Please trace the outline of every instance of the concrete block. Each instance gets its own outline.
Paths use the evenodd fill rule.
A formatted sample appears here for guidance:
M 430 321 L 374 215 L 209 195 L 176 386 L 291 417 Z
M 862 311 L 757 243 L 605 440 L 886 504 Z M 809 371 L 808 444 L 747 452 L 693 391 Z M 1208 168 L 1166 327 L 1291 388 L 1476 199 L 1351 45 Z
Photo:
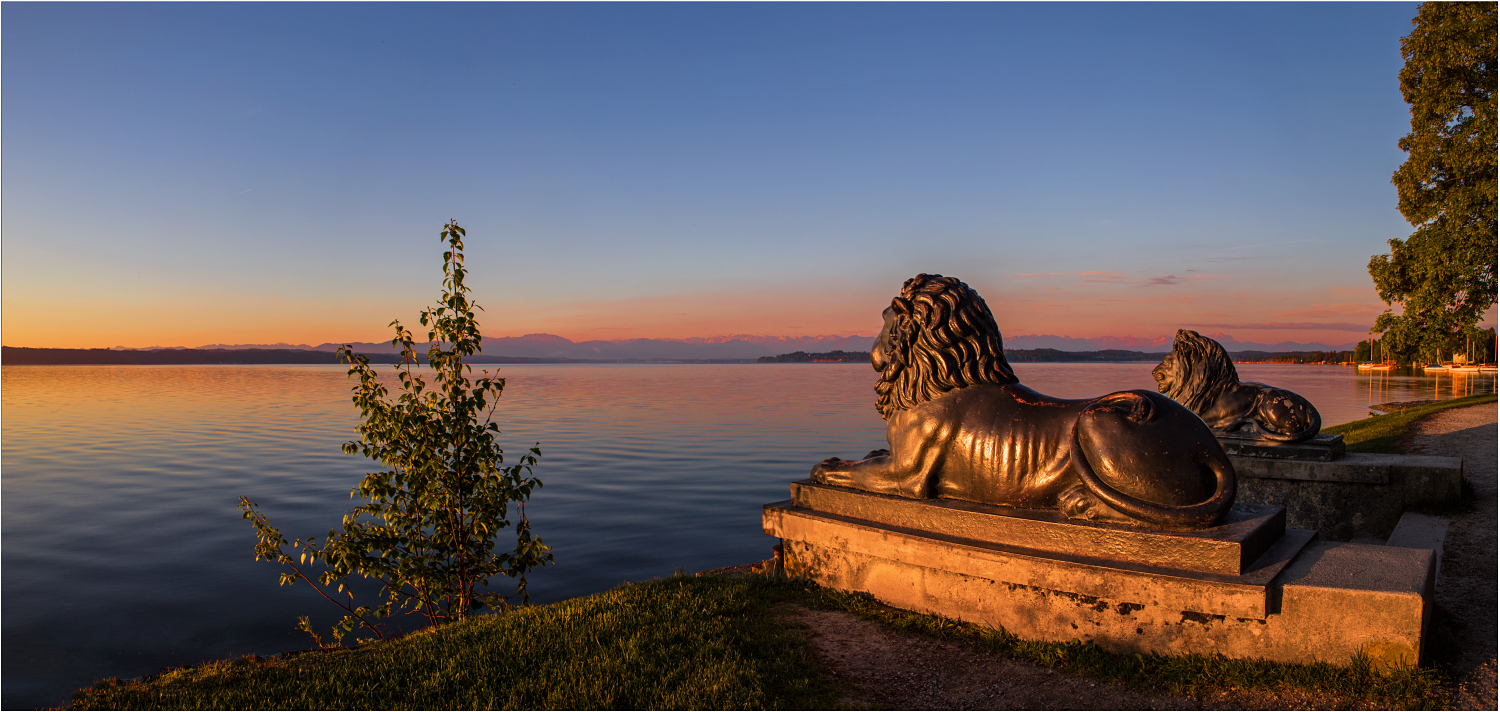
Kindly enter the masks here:
M 1447 503 L 1460 497 L 1463 468 L 1462 458 L 1425 456 L 1349 453 L 1336 461 L 1322 462 L 1231 457 L 1238 480 L 1236 502 L 1283 506 L 1287 511 L 1287 526 L 1317 530 L 1322 538 L 1343 541 L 1362 536 L 1386 540 L 1406 510 Z
M 1436 563 L 1436 573 L 1440 574 L 1443 547 L 1450 521 L 1443 518 L 1406 511 L 1401 517 L 1385 544 L 1385 546 L 1418 549 L 1433 549 Z
M 1324 661 L 1343 664 L 1361 652 L 1384 664 L 1414 664 L 1420 660 L 1433 580 L 1432 551 L 1311 541 L 1312 532 L 1291 530 L 1241 576 L 1186 571 L 1074 556 L 1044 556 L 999 545 L 875 523 L 806 509 L 787 501 L 764 507 L 764 531 L 782 539 L 786 571 L 841 590 L 868 592 L 889 605 L 1005 629 L 1024 638 L 1050 641 L 1089 640 L 1117 653 L 1212 654 L 1290 662 Z

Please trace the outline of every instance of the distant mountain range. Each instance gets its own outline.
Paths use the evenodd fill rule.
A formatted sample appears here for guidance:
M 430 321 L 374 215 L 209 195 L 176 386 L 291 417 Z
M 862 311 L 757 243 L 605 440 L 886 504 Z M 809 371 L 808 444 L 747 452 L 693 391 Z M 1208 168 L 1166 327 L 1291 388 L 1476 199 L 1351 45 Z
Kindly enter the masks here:
M 1048 335 L 1005 336 L 1003 345 L 1008 349 L 1053 349 L 1064 351 L 1132 350 L 1153 353 L 1165 353 L 1171 351 L 1174 336 L 1142 337 L 1107 337 L 1079 338 Z M 1251 351 L 1278 352 L 1307 351 L 1328 351 L 1353 350 L 1357 342 L 1330 344 L 1320 343 L 1281 342 L 1273 344 L 1257 342 L 1241 342 L 1226 333 L 1202 334 L 1219 342 L 1230 352 Z
M 554 335 L 534 334 L 521 337 L 485 338 L 483 352 L 465 360 L 473 364 L 501 364 L 591 362 L 726 363 L 829 361 L 866 361 L 874 337 L 772 337 L 742 336 L 688 340 L 646 339 L 574 342 Z M 217 344 L 195 348 L 101 349 L 69 349 L 4 347 L 0 360 L 9 365 L 118 364 L 338 364 L 337 343 L 312 346 L 280 343 L 272 345 L 243 344 L 233 345 Z M 1171 348 L 1166 339 L 1085 339 L 1028 335 L 1005 340 L 1007 358 L 1015 362 L 1096 362 L 1154 361 Z M 1288 342 L 1272 345 L 1243 342 L 1219 334 L 1215 335 L 1237 361 L 1264 361 L 1289 352 L 1349 351 L 1353 345 L 1303 344 Z M 366 355 L 372 363 L 396 363 L 401 359 L 389 343 L 352 343 L 355 352 Z M 1108 344 L 1129 344 L 1136 348 L 1089 348 Z M 425 346 L 419 347 L 418 360 L 425 363 Z
M 486 337 L 482 344 L 484 355 L 520 358 L 617 361 L 624 360 L 749 360 L 791 352 L 868 351 L 873 342 L 871 336 L 842 336 L 785 337 L 742 335 L 686 339 L 662 339 L 594 340 L 578 342 L 550 334 L 531 334 L 519 337 Z M 315 345 L 272 344 L 217 344 L 198 347 L 204 349 L 300 349 L 332 352 L 342 344 L 328 343 Z M 382 353 L 395 351 L 388 342 L 377 343 L 362 342 L 351 344 L 357 353 Z
M 520 358 L 587 360 L 726 360 L 753 359 L 796 352 L 869 351 L 874 341 L 873 336 L 819 336 L 797 337 L 741 335 L 685 339 L 643 339 L 574 341 L 550 334 L 530 334 L 518 337 L 486 337 L 483 342 L 483 355 Z M 1079 338 L 1049 335 L 1006 336 L 1004 346 L 1008 349 L 1053 349 L 1073 352 L 1119 350 L 1164 353 L 1171 350 L 1172 336 Z M 1226 334 L 1206 334 L 1232 351 L 1258 351 L 1273 352 L 1353 350 L 1354 342 L 1337 344 L 1287 342 L 1273 344 L 1239 341 Z M 301 349 L 332 352 L 341 344 L 327 343 L 315 346 L 279 344 L 215 344 L 198 347 L 202 349 Z M 357 353 L 380 353 L 393 351 L 388 342 L 374 343 L 352 343 Z

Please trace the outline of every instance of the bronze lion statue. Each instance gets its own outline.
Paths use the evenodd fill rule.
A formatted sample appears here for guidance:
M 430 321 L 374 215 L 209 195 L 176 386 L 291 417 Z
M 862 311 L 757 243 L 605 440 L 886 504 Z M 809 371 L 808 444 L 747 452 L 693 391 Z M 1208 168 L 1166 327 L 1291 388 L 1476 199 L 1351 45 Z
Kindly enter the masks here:
M 1218 432 L 1250 435 L 1276 442 L 1301 442 L 1316 436 L 1321 428 L 1321 415 L 1307 399 L 1294 392 L 1258 383 L 1240 381 L 1232 360 L 1221 344 L 1190 330 L 1180 329 L 1175 336 L 1173 349 L 1152 372 L 1160 391 L 1199 415 L 1208 426 Z
M 829 458 L 812 468 L 814 481 L 912 498 L 940 497 L 1025 508 L 1057 508 L 1067 517 L 1183 529 L 1209 528 L 1232 506 L 1235 493 L 1234 470 L 1209 428 L 1193 413 L 1165 396 L 1146 390 L 1123 391 L 1091 399 L 1072 400 L 1049 397 L 1021 385 L 1004 356 L 1000 331 L 985 301 L 962 281 L 949 277 L 921 274 L 908 281 L 884 313 L 884 326 L 871 351 L 871 363 L 879 373 L 876 407 L 886 421 L 889 450 L 877 450 L 858 462 Z

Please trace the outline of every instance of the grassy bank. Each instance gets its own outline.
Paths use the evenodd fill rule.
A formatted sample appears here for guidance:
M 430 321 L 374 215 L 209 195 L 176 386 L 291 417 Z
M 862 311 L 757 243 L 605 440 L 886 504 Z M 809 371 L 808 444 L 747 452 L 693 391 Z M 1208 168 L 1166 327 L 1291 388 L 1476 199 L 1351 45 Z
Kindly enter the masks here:
M 75 709 L 373 709 L 377 708 L 690 709 L 729 708 L 830 709 L 837 701 L 840 687 L 811 655 L 804 634 L 776 619 L 775 610 L 788 603 L 854 612 L 897 630 L 965 640 L 1066 672 L 1187 696 L 1226 690 L 1296 689 L 1337 695 L 1352 705 L 1372 703 L 1383 707 L 1426 708 L 1446 706 L 1448 699 L 1442 674 L 1428 668 L 1383 674 L 1364 666 L 1284 665 L 1194 656 L 1115 656 L 1091 644 L 1029 642 L 998 631 L 886 608 L 866 596 L 836 592 L 804 582 L 760 577 L 678 577 L 622 587 L 602 594 L 465 622 L 354 650 L 307 653 L 278 659 L 241 658 L 171 671 L 137 682 L 104 681 L 73 696 Z
M 1343 434 L 1347 449 L 1352 452 L 1383 453 L 1396 453 L 1398 443 L 1416 420 L 1442 410 L 1496 402 L 1498 396 L 1494 394 L 1461 397 L 1457 399 L 1404 409 L 1396 412 L 1324 428 L 1322 433 Z
M 74 709 L 486 709 L 490 708 L 583 709 L 828 708 L 836 698 L 803 639 L 782 630 L 768 608 L 796 589 L 764 578 L 674 577 L 494 617 L 481 617 L 388 642 L 345 651 L 311 652 L 284 659 L 238 659 L 172 671 L 134 684 L 101 683 L 74 695 Z

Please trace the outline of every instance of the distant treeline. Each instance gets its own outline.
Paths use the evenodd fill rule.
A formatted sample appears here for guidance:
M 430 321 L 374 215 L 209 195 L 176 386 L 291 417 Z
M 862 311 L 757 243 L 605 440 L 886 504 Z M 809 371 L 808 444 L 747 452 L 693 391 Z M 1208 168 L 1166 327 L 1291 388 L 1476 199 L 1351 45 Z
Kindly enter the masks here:
M 0 359 L 5 365 L 204 365 L 227 364 L 337 364 L 340 360 L 335 352 L 298 349 L 166 349 L 144 350 L 80 349 L 3 347 Z M 549 358 L 507 357 L 478 354 L 465 358 L 465 362 L 478 365 L 483 364 L 632 363 L 750 363 L 749 359 L 630 359 L 596 360 Z M 363 353 L 372 364 L 394 364 L 402 361 L 398 353 Z M 418 363 L 426 363 L 425 351 L 418 354 Z
M 1320 363 L 1334 364 L 1351 363 L 1355 361 L 1353 351 L 1265 352 L 1260 351 L 1231 352 L 1232 359 L 1237 362 L 1313 364 Z
M 1020 362 L 1158 361 L 1162 358 L 1162 354 L 1152 354 L 1134 351 L 1118 350 L 1109 350 L 1093 352 L 1070 352 L 1051 349 L 1008 350 L 1004 351 L 1008 360 Z M 823 353 L 798 352 L 758 358 L 759 363 L 851 362 L 868 363 L 870 356 L 869 352 L 855 352 L 835 351 Z
M 1165 357 L 1166 353 L 1152 353 L 1124 350 L 1108 350 L 1085 352 L 1068 352 L 1051 349 L 1008 350 L 1004 351 L 1008 360 L 1014 362 L 1159 362 Z M 1353 362 L 1353 351 L 1318 351 L 1272 352 L 1249 350 L 1228 353 L 1234 362 L 1257 363 L 1344 363 Z
M 202 365 L 225 364 L 337 364 L 340 360 L 335 352 L 298 349 L 175 349 L 133 350 L 3 347 L 0 361 L 7 365 Z M 1122 350 L 1075 352 L 1046 349 L 1008 350 L 1004 351 L 1008 360 L 1017 363 L 1041 362 L 1159 362 L 1165 354 Z M 464 360 L 476 364 L 621 363 L 748 363 L 747 359 L 637 359 L 591 360 L 507 357 L 478 354 Z M 1354 353 L 1349 351 L 1275 352 L 1244 351 L 1230 353 L 1236 362 L 1293 363 L 1345 363 L 1353 361 Z M 869 363 L 870 354 L 866 351 L 810 353 L 798 351 L 775 356 L 759 357 L 759 363 L 807 363 L 816 362 Z M 392 364 L 400 362 L 400 355 L 392 353 L 365 353 L 371 363 Z M 424 354 L 419 356 L 419 363 L 426 363 Z
M 0 361 L 7 365 L 197 365 L 220 364 L 335 364 L 340 362 L 335 352 L 294 349 L 173 349 L 139 350 L 80 349 L 4 347 L 0 352 Z M 396 363 L 401 360 L 398 354 L 365 354 L 372 363 Z
M 1008 361 L 1021 363 L 1036 362 L 1126 362 L 1159 361 L 1163 358 L 1164 354 L 1115 349 L 1083 352 L 1064 351 L 1047 348 L 1039 349 L 1005 349 L 1005 355 Z
M 1055 349 L 1043 348 L 1039 349 L 1005 349 L 1007 361 L 1022 363 L 1056 362 L 1063 363 L 1094 362 L 1160 362 L 1166 354 L 1114 349 L 1097 351 L 1063 351 Z M 1230 353 L 1231 358 L 1238 362 L 1288 363 L 1343 363 L 1352 361 L 1353 352 L 1347 351 L 1326 352 L 1320 351 L 1290 352 L 1242 351 Z M 870 353 L 836 351 L 824 353 L 809 353 L 798 351 L 786 354 L 758 358 L 759 363 L 852 362 L 868 362 Z
M 817 353 L 809 353 L 800 351 L 774 356 L 765 356 L 758 359 L 758 363 L 795 363 L 818 362 L 838 362 L 867 363 L 870 359 L 870 353 L 866 351 L 850 352 L 836 350 L 831 352 Z

